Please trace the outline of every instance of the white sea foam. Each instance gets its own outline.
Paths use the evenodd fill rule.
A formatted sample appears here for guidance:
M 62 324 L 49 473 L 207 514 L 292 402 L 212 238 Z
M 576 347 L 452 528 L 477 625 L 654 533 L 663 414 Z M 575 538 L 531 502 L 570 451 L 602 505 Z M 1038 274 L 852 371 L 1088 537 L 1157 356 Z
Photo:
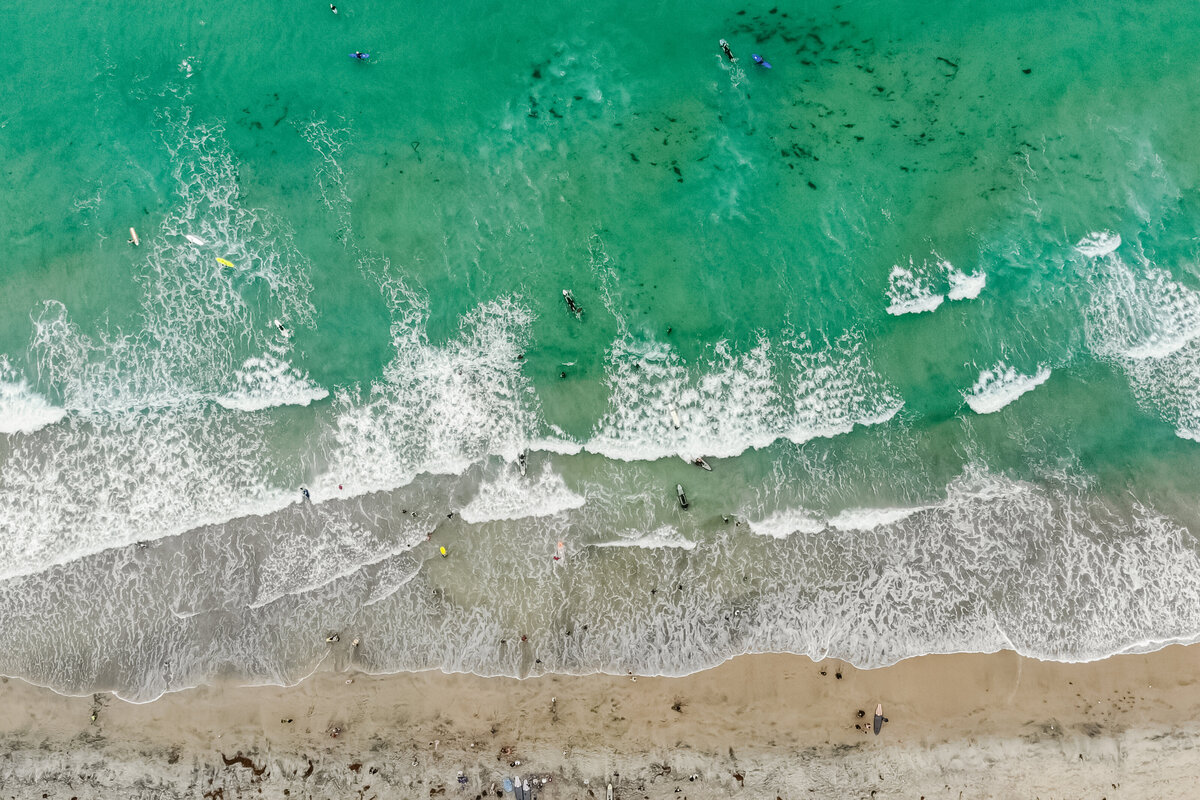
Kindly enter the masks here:
M 619 539 L 595 543 L 591 546 L 604 548 L 613 547 L 634 547 L 653 550 L 662 548 L 683 550 L 688 551 L 696 548 L 696 542 L 686 539 L 678 529 L 670 525 L 662 525 L 649 532 L 634 530 L 619 532 Z
M 895 265 L 890 273 L 887 294 L 890 302 L 887 312 L 893 315 L 916 314 L 935 311 L 946 299 L 957 301 L 977 298 L 986 284 L 986 273 L 981 271 L 965 273 L 946 260 L 934 253 L 932 258 L 918 264 L 910 257 L 908 267 Z
M 636 341 L 630 335 L 616 341 L 609 351 L 607 374 L 609 405 L 584 448 L 619 460 L 652 460 L 676 454 L 688 461 L 700 456 L 733 457 L 750 448 L 763 448 L 782 437 L 798 443 L 817 437 L 844 434 L 856 424 L 869 425 L 889 420 L 903 405 L 884 381 L 875 375 L 856 336 L 848 334 L 821 348 L 800 334 L 776 347 L 764 338 L 750 351 L 736 354 L 726 342 L 716 344 L 708 361 L 691 368 L 665 343 Z M 680 424 L 675 427 L 672 406 Z
M 914 314 L 931 312 L 937 309 L 946 298 L 942 293 L 934 291 L 931 287 L 931 278 L 923 268 L 917 268 L 910 259 L 909 269 L 895 264 L 889 276 L 889 286 L 887 292 L 889 300 L 888 313 L 894 315 Z
M 270 533 L 262 537 L 266 551 L 257 557 L 257 580 L 248 607 L 260 608 L 284 598 L 309 592 L 383 562 L 406 563 L 395 559 L 420 542 L 434 529 L 436 522 L 433 516 L 404 518 L 393 524 L 377 519 L 367 519 L 348 503 L 327 503 L 303 509 L 291 516 L 278 516 L 263 523 L 270 526 Z M 399 584 L 411 578 L 388 572 L 383 579 L 397 582 L 396 586 L 386 586 L 377 581 L 374 600 L 379 601 L 381 593 L 395 591 Z M 289 528 L 302 528 L 305 534 L 299 535 Z
M 830 528 L 845 531 L 868 531 L 897 523 L 921 511 L 925 507 L 900 507 L 896 508 L 853 508 L 844 510 L 827 519 L 814 512 L 800 508 L 779 509 L 758 520 L 749 520 L 748 524 L 753 534 L 779 539 L 784 539 L 794 534 L 814 534 Z
M 31 389 L 27 381 L 12 368 L 5 356 L 0 356 L 0 433 L 8 434 L 23 433 L 31 433 L 61 420 L 67 414 L 64 409 L 53 406 L 43 397 Z
M 1050 377 L 1051 369 L 1042 365 L 1033 375 L 1024 375 L 1001 361 L 991 368 L 983 370 L 970 392 L 964 393 L 964 398 L 973 411 L 979 414 L 988 414 L 998 411 L 1043 383 Z
M 307 375 L 302 373 L 292 365 L 270 354 L 248 358 L 234 376 L 239 388 L 226 395 L 217 398 L 216 402 L 227 408 L 244 411 L 251 411 L 283 405 L 297 405 L 304 406 L 328 396 L 328 391 L 312 382 Z
M 1108 231 L 1091 232 L 1075 245 L 1076 250 L 1085 256 L 1091 258 L 1099 258 L 1114 252 L 1122 243 L 1121 235 Z
M 1125 370 L 1139 403 L 1174 425 L 1179 436 L 1192 439 L 1200 428 L 1200 326 L 1200 292 L 1178 282 L 1166 271 L 1135 255 L 1133 265 L 1116 254 L 1102 261 L 1092 301 L 1087 310 L 1088 342 L 1099 355 L 1114 359 Z
M 986 272 L 976 272 L 969 274 L 964 273 L 954 268 L 950 268 L 948 274 L 950 286 L 947 296 L 949 300 L 954 301 L 977 298 L 986 284 Z
M 1179 283 L 1165 270 L 1151 264 L 1139 256 L 1133 265 L 1118 257 L 1106 259 L 1101 268 L 1092 303 L 1088 310 L 1089 337 L 1092 344 L 1102 355 L 1133 359 L 1162 358 L 1181 348 L 1200 335 L 1200 293 Z
M 892 525 L 922 511 L 924 507 L 900 508 L 863 508 L 847 509 L 830 518 L 828 522 L 829 526 L 844 531 L 870 531 L 883 526 Z
M 783 509 L 774 512 L 759 520 L 749 520 L 748 524 L 751 531 L 758 535 L 781 539 L 785 538 L 795 533 L 818 533 L 825 529 L 826 524 L 818 515 L 803 509 Z
M 374 491 L 404 485 L 419 473 L 460 474 L 471 464 L 489 455 L 501 455 L 512 462 L 532 438 L 547 438 L 539 406 L 521 370 L 519 355 L 523 351 L 532 319 L 529 311 L 513 297 L 484 303 L 462 320 L 458 336 L 443 345 L 431 345 L 426 336 L 427 300 L 412 292 L 392 328 L 395 356 L 365 397 L 344 389 L 334 396 L 336 416 L 326 473 L 318 484 L 327 490 L 334 483 L 354 484 L 355 491 Z
M 1125 362 L 1124 367 L 1140 403 L 1175 426 L 1177 435 L 1185 439 L 1200 441 L 1200 339 L 1193 339 L 1181 348 L 1159 358 L 1136 359 Z
M 503 469 L 492 479 L 481 484 L 475 496 L 459 512 L 465 522 L 472 523 L 549 516 L 582 507 L 586 500 L 568 488 L 561 475 L 553 471 L 547 461 L 538 475 L 521 476 L 518 470 L 512 466 Z

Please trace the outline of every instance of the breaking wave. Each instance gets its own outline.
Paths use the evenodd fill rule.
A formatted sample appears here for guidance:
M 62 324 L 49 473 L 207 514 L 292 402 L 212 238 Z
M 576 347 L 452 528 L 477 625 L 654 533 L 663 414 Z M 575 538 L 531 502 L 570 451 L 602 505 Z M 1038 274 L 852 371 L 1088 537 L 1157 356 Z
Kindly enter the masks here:
M 1049 379 L 1051 371 L 1048 367 L 1041 367 L 1032 375 L 1024 375 L 1001 361 L 991 368 L 983 370 L 975 384 L 970 391 L 964 394 L 967 403 L 977 414 L 987 414 L 996 412 L 1013 402 L 1021 396 L 1031 391 Z

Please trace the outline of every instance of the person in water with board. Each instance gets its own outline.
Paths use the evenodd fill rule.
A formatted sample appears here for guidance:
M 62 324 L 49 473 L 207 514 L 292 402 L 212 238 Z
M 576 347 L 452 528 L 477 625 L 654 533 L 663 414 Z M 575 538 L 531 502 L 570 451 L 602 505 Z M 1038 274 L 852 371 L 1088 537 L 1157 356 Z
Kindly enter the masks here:
M 582 315 L 582 309 L 576 302 L 572 294 L 569 290 L 565 289 L 561 291 L 570 311 L 579 319 Z
M 758 54 L 752 54 L 752 58 L 757 65 L 761 66 L 766 69 L 771 69 L 772 65 L 768 62 L 761 56 Z
M 724 54 L 731 63 L 736 61 L 736 59 L 732 53 L 729 43 L 722 38 L 719 43 Z
M 366 60 L 370 58 L 370 53 L 364 53 L 359 51 L 355 51 L 354 53 L 350 54 L 350 57 L 359 60 Z

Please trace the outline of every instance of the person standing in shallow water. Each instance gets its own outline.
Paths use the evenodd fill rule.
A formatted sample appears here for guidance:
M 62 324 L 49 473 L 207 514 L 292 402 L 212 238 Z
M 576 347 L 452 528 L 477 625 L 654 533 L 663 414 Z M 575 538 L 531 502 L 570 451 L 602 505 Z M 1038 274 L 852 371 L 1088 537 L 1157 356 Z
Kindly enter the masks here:
M 301 489 L 303 500 L 306 501 L 311 502 L 310 492 L 303 486 Z

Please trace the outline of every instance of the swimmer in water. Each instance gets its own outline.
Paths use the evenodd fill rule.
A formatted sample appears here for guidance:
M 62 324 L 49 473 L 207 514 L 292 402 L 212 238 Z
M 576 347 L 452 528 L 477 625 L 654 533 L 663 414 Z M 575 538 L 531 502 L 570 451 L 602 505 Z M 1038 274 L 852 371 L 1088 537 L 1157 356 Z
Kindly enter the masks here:
M 330 9 L 333 14 L 338 14 L 338 10 L 335 4 L 330 4 Z
M 719 43 L 723 52 L 730 62 L 734 62 L 737 60 L 732 53 L 729 43 L 722 38 Z

